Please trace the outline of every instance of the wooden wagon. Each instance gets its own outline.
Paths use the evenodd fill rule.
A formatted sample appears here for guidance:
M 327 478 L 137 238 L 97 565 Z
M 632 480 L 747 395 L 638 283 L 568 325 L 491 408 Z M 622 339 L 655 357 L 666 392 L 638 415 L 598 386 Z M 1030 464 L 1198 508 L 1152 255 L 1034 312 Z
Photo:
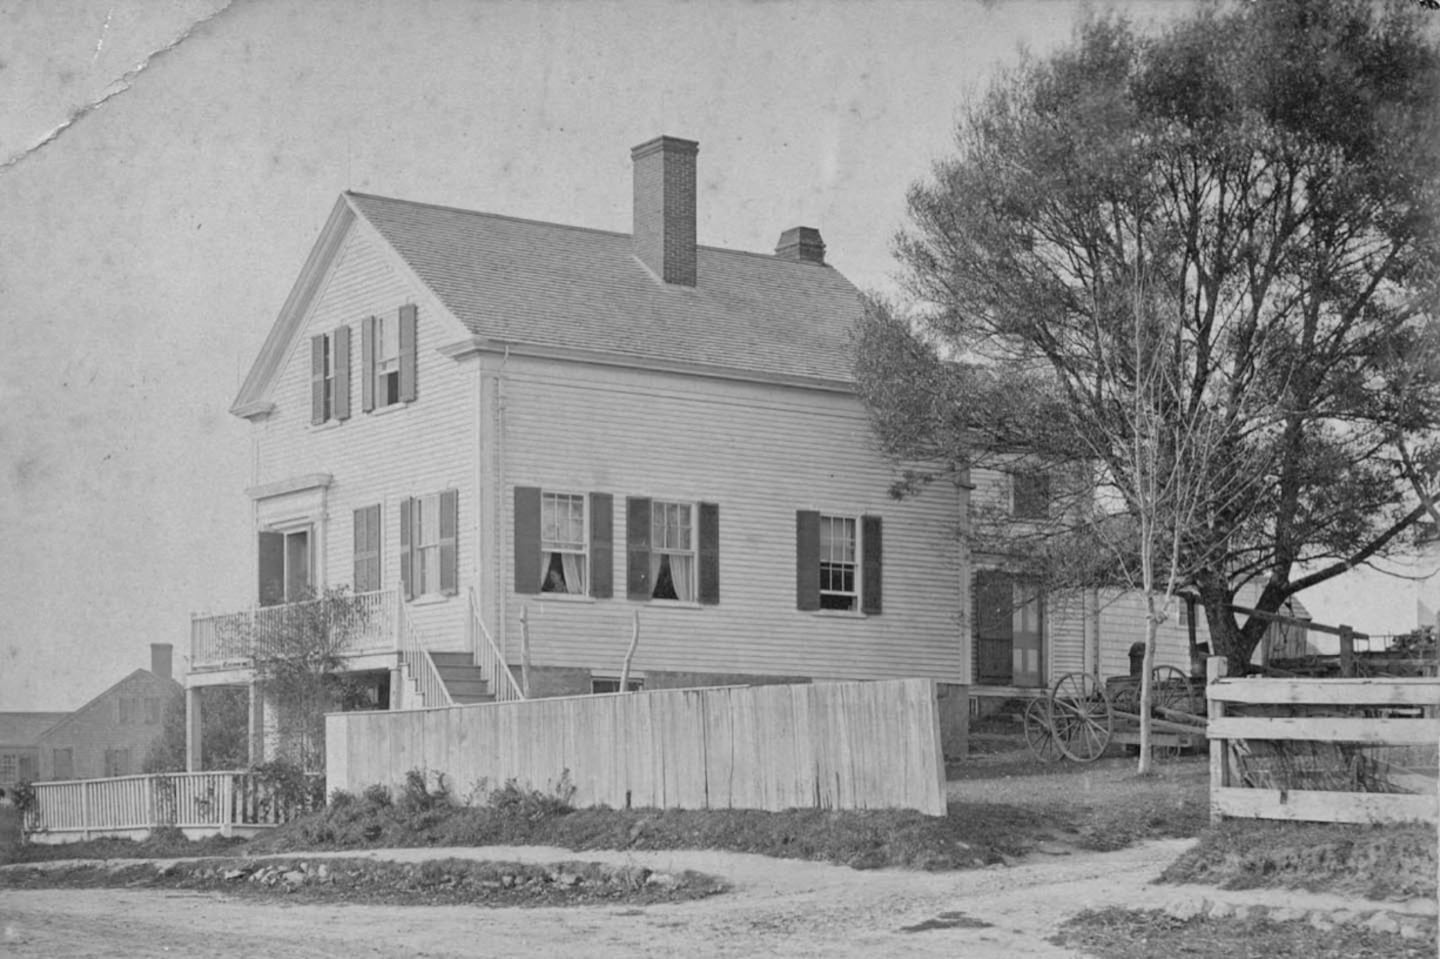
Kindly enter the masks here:
M 1047 762 L 1063 758 L 1088 763 L 1099 758 L 1112 743 L 1139 746 L 1140 739 L 1141 676 L 1113 677 L 1102 683 L 1092 674 L 1075 672 L 1062 676 L 1044 696 L 1031 700 L 1023 717 L 1026 742 L 1036 757 Z M 1203 683 L 1194 682 L 1182 671 L 1170 666 L 1158 666 L 1152 671 L 1151 748 L 1173 755 L 1205 742 L 1205 708 Z

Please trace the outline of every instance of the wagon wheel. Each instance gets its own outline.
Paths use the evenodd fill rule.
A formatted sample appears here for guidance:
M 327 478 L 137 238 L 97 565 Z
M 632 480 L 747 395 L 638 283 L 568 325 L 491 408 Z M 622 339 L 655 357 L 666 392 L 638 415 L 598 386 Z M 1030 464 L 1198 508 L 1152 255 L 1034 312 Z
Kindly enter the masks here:
M 1059 679 L 1052 690 L 1049 699 L 1050 716 L 1057 747 L 1066 757 L 1078 762 L 1090 762 L 1099 758 L 1109 744 L 1113 731 L 1113 718 L 1110 703 L 1104 689 L 1094 676 L 1083 673 L 1069 673 Z
M 1110 692 L 1111 704 L 1116 711 L 1130 713 L 1139 713 L 1140 685 L 1137 677 L 1127 677 L 1122 679 L 1112 680 L 1113 688 Z
M 1152 716 L 1160 708 L 1175 710 L 1189 713 L 1193 711 L 1193 690 L 1189 677 L 1175 666 L 1157 666 L 1152 672 Z M 1159 759 L 1175 759 L 1180 755 L 1181 748 L 1178 744 L 1154 747 L 1153 754 Z
M 1060 759 L 1063 755 L 1056 741 L 1050 714 L 1048 699 L 1035 698 L 1028 703 L 1023 717 L 1025 739 L 1031 751 L 1040 762 L 1047 763 Z
M 1152 708 L 1158 707 L 1190 713 L 1195 713 L 1193 687 L 1189 678 L 1184 672 L 1173 666 L 1158 666 L 1152 672 Z

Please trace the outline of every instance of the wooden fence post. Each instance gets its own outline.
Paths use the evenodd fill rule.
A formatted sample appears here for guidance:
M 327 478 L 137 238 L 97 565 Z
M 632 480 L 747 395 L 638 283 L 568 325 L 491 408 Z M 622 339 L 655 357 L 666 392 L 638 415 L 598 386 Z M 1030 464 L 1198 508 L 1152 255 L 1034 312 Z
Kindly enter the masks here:
M 1213 738 L 1209 739 L 1210 774 L 1210 818 L 1213 825 L 1223 820 L 1216 797 L 1216 790 L 1229 786 L 1229 766 L 1227 760 L 1228 741 Z M 1212 686 L 1225 677 L 1228 671 L 1228 660 L 1222 656 L 1212 656 L 1207 659 L 1207 681 L 1206 686 L 1207 708 L 1207 718 L 1211 722 L 1224 717 L 1225 708 L 1223 702 L 1213 697 Z
M 1351 678 L 1355 675 L 1354 666 L 1354 629 L 1348 625 L 1341 623 L 1339 637 L 1341 674 L 1342 678 Z
M 530 640 L 528 617 L 528 606 L 522 605 L 520 618 L 521 628 L 521 694 L 527 700 L 531 698 L 531 692 L 530 673 L 531 669 Z

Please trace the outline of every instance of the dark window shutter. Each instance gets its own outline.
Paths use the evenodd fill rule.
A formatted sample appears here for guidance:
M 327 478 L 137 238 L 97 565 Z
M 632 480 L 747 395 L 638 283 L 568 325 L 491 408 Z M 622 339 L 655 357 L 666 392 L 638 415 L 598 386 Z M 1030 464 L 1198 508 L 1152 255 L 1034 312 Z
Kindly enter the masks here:
M 819 545 L 820 514 L 816 511 L 796 511 L 796 598 L 797 610 L 811 611 L 820 609 Z
M 368 316 L 362 322 L 362 411 L 371 412 L 375 407 L 375 355 L 377 347 L 376 338 L 376 317 Z
M 408 304 L 400 307 L 399 312 L 400 327 L 399 332 L 399 393 L 401 403 L 410 403 L 416 399 L 416 362 L 417 310 L 414 305 Z
M 402 500 L 400 507 L 400 542 L 399 555 L 402 589 L 406 599 L 414 599 L 414 584 L 412 561 L 414 553 L 413 542 L 418 530 L 413 527 L 415 499 L 408 497 Z
M 351 416 L 350 399 L 350 352 L 351 332 L 349 326 L 341 326 L 336 329 L 333 335 L 334 403 L 334 417 L 338 420 L 346 420 Z
M 650 571 L 651 517 L 651 499 L 643 497 L 626 497 L 627 523 L 627 598 L 634 600 L 650 600 L 653 586 Z
M 258 597 L 259 605 L 264 606 L 278 605 L 284 602 L 284 558 L 285 544 L 283 534 L 272 532 L 259 532 L 258 537 Z
M 442 492 L 439 497 L 440 511 L 440 541 L 439 545 L 440 567 L 440 590 L 443 595 L 458 595 L 458 490 L 451 489 Z
M 589 498 L 590 524 L 590 573 L 589 577 L 590 595 L 596 598 L 611 598 L 613 594 L 613 495 L 606 493 L 590 493 Z
M 354 511 L 354 588 L 357 593 L 381 589 L 381 558 L 380 525 L 381 507 L 377 504 Z
M 535 594 L 541 591 L 541 490 L 536 487 L 526 487 L 516 486 L 514 490 L 514 569 L 515 591 L 519 594 Z
M 1010 641 L 1013 637 L 1014 595 L 1013 579 L 1010 574 L 995 570 L 986 570 L 975 573 L 976 629 L 982 638 Z
M 312 394 L 312 425 L 322 424 L 325 420 L 324 396 L 325 392 L 325 335 L 318 335 L 311 338 L 312 374 L 311 378 Z
M 719 603 L 720 594 L 719 545 L 719 509 L 717 504 L 701 502 L 698 508 L 698 600 L 703 605 L 715 605 Z
M 862 580 L 861 612 L 872 615 L 882 613 L 882 576 L 883 554 L 882 521 L 880 516 L 861 516 Z

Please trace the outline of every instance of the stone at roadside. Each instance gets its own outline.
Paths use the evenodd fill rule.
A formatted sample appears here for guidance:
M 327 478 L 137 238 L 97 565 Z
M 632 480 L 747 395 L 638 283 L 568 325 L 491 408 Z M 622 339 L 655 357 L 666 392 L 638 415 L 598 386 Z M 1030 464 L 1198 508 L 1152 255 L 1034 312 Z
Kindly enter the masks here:
M 650 886 L 654 886 L 665 889 L 671 889 L 675 887 L 679 884 L 679 880 L 673 875 L 666 873 L 655 872 L 650 874 L 645 881 L 645 885 Z
M 1199 915 L 1203 914 L 1208 904 L 1206 900 L 1193 897 L 1181 897 L 1170 902 L 1164 907 L 1167 914 L 1176 919 L 1183 921 L 1187 921 Z
M 1224 919 L 1234 917 L 1237 913 L 1236 907 L 1232 903 L 1221 901 L 1211 905 L 1208 915 L 1209 919 Z
M 225 872 L 223 878 L 227 881 L 233 881 L 245 878 L 247 874 L 245 870 L 239 869 L 232 869 Z
M 306 880 L 306 874 L 300 870 L 290 870 L 283 874 L 282 879 L 287 885 L 294 886 L 302 885 Z
M 1364 927 L 1372 931 L 1382 933 L 1399 933 L 1402 925 L 1391 915 L 1383 911 L 1376 913 L 1363 923 Z

